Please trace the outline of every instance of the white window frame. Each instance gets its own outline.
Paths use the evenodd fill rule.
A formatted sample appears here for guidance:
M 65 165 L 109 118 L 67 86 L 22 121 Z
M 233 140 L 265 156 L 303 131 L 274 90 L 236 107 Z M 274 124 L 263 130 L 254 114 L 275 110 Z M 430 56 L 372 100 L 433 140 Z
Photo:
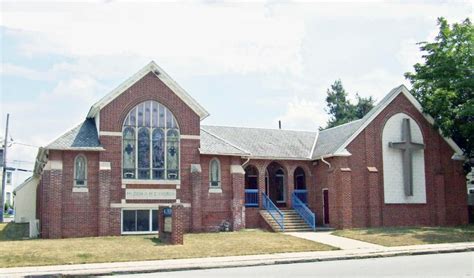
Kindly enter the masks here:
M 82 153 L 77 155 L 76 156 L 74 160 L 74 175 L 73 173 L 74 181 L 74 187 L 79 188 L 87 188 L 88 184 L 88 162 L 87 157 L 83 154 Z M 77 158 L 81 157 L 84 159 L 85 163 L 85 173 L 84 177 L 85 177 L 83 185 L 79 185 L 77 184 L 76 167 Z
M 149 234 L 154 234 L 158 233 L 158 229 L 157 231 L 152 231 L 153 210 L 159 210 L 156 208 L 122 208 L 121 213 L 120 223 L 121 229 L 121 234 L 124 235 L 130 235 Z M 126 211 L 137 211 L 139 210 L 148 210 L 149 212 L 149 224 L 150 230 L 148 231 L 126 231 L 126 233 L 123 229 L 123 212 Z

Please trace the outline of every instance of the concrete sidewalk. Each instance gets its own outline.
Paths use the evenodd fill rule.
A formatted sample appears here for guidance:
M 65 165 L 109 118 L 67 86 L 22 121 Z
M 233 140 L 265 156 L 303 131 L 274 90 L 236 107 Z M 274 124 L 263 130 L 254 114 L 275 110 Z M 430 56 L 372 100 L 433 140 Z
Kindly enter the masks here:
M 300 238 L 321 243 L 339 248 L 343 250 L 363 249 L 370 250 L 374 251 L 387 248 L 383 246 L 343 237 L 332 235 L 332 230 L 327 232 L 294 232 L 284 233 L 286 234 Z
M 0 277 L 40 276 L 41 275 L 100 275 L 124 273 L 138 273 L 202 269 L 252 266 L 290 263 L 356 259 L 388 257 L 394 256 L 430 254 L 474 251 L 474 243 L 454 243 L 450 244 L 440 244 L 394 247 L 388 247 L 381 249 L 371 249 L 363 248 L 347 250 L 308 252 L 271 254 L 261 255 L 220 257 L 168 260 L 104 263 L 85 264 L 30 267 L 0 268 Z

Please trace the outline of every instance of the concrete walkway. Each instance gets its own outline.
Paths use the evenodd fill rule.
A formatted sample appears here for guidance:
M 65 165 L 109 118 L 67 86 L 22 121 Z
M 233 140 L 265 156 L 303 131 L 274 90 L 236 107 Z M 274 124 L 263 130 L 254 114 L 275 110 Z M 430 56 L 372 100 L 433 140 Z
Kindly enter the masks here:
M 329 251 L 286 253 L 243 256 L 216 257 L 204 258 L 145 261 L 83 264 L 29 267 L 0 268 L 0 277 L 46 276 L 61 275 L 79 275 L 83 276 L 128 273 L 134 273 L 157 272 L 187 270 L 255 266 L 277 264 L 310 262 L 340 260 L 373 258 L 388 257 L 408 255 L 420 255 L 441 253 L 464 252 L 474 251 L 474 243 L 453 243 L 451 244 L 440 244 L 394 247 L 389 247 L 377 250 L 364 248 L 360 249 Z
M 365 242 L 347 238 L 333 235 L 331 233 L 333 232 L 294 232 L 284 233 L 286 234 L 297 237 L 332 246 L 337 247 L 343 250 L 365 249 L 368 250 L 378 250 L 385 249 L 386 247 L 379 245 Z

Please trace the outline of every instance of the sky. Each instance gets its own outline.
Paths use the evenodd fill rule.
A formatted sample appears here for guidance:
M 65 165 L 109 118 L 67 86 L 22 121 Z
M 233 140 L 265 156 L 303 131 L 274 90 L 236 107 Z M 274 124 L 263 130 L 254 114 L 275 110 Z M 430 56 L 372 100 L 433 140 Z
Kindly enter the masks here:
M 211 114 L 202 124 L 277 128 L 280 119 L 284 129 L 313 130 L 325 125 L 328 117 L 325 108 L 326 90 L 337 78 L 341 80 L 351 99 L 357 94 L 379 100 L 394 87 L 403 84 L 410 86 L 402 74 L 413 69 L 413 64 L 422 61 L 417 42 L 433 40 L 437 33 L 436 19 L 442 15 L 450 22 L 458 22 L 472 15 L 472 4 L 468 1 L 310 1 L 304 2 L 282 1 L 234 2 L 224 1 L 197 1 L 175 2 L 137 1 L 133 3 L 117 1 L 37 1 L 1 1 L 0 22 L 1 59 L 0 76 L 0 132 L 3 137 L 6 113 L 10 113 L 10 134 L 14 141 L 9 150 L 8 164 L 31 170 L 37 150 L 36 146 L 44 146 L 85 119 L 90 106 L 152 60 L 159 65 Z M 24 179 L 25 175 L 17 175 L 15 184 Z

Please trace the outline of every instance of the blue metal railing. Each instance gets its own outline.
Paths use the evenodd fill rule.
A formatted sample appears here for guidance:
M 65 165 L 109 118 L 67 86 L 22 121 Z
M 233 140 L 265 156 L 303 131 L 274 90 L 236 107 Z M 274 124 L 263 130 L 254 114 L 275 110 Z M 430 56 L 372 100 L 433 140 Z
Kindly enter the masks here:
M 284 215 L 271 200 L 266 194 L 262 192 L 262 194 L 263 206 L 266 210 L 276 222 L 279 226 L 281 231 L 284 231 Z
M 294 192 L 299 199 L 305 204 L 307 204 L 307 190 L 305 189 L 295 189 Z
M 308 206 L 299 199 L 296 193 L 293 193 L 292 198 L 292 206 L 293 208 L 303 219 L 314 231 L 316 227 L 316 217 L 314 213 L 308 208 Z
M 259 206 L 258 189 L 245 189 L 245 206 L 248 207 L 257 207 Z

